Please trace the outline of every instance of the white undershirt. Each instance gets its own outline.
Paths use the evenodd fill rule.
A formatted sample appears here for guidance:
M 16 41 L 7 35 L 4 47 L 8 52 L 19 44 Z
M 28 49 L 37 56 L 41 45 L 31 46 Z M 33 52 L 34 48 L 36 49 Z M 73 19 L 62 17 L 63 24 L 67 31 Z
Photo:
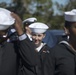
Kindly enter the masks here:
M 38 53 L 41 49 L 46 43 L 41 43 L 41 45 L 35 49 L 38 51 Z

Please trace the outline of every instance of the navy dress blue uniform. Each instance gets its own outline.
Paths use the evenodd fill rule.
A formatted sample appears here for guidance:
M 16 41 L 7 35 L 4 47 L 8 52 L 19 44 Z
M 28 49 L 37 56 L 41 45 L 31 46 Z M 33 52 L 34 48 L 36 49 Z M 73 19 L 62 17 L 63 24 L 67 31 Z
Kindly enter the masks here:
M 19 46 L 19 52 L 21 60 L 19 70 L 19 75 L 38 75 L 38 62 L 39 64 L 38 60 L 39 61 L 37 53 L 35 51 L 35 45 L 31 42 L 29 38 L 25 39 L 27 40 L 20 41 Z
M 49 67 L 47 59 L 49 56 L 50 52 L 50 48 L 51 47 L 47 46 L 47 44 L 45 44 L 38 53 L 40 60 L 39 73 L 39 75 L 48 75 L 48 70 L 47 72 L 48 69 L 48 65 Z M 47 63 L 47 67 L 46 65 Z
M 52 49 L 51 50 L 51 56 L 49 56 L 50 62 L 49 60 L 50 64 L 48 65 L 52 66 L 48 69 L 50 73 L 47 75 L 76 75 L 76 54 L 75 50 L 74 52 L 72 48 L 65 43 L 63 43 L 65 42 L 61 43 L 56 46 Z M 51 64 L 51 62 L 52 62 L 52 63 Z
M 18 64 L 19 60 L 18 59 L 17 52 L 18 48 L 17 51 L 15 47 L 18 47 L 14 45 L 16 44 L 15 43 L 9 42 L 5 42 L 7 41 L 3 42 L 0 46 L 0 75 L 17 75 L 18 71 Z
M 1 44 L 0 49 L 0 75 L 19 75 L 17 74 L 22 75 L 26 75 L 24 74 L 29 75 L 31 74 L 32 75 L 37 75 L 38 71 L 38 68 L 36 58 L 38 60 L 36 56 L 38 55 L 35 53 L 34 46 L 31 41 L 27 38 L 26 39 L 19 41 L 13 41 L 9 42 L 5 41 Z

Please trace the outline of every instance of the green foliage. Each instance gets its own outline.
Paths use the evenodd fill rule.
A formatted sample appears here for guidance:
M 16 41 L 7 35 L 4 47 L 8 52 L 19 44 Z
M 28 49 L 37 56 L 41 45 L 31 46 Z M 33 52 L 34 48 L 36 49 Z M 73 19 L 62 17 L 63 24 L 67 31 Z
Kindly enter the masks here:
M 56 16 L 55 21 L 56 23 L 55 24 L 53 22 L 53 24 L 57 27 L 55 28 L 59 28 L 55 25 L 57 23 L 57 24 L 58 24 L 60 29 L 63 28 L 64 24 L 64 13 L 65 11 L 69 11 L 73 9 L 76 9 L 76 0 L 66 0 L 66 1 L 65 5 L 62 5 L 61 3 L 61 5 L 56 2 L 55 4 L 57 7 L 58 12 L 59 11 L 60 16 L 57 16 L 56 14 L 55 18 Z M 57 18 L 57 19 L 56 20 L 56 18 Z M 60 23 L 60 24 L 59 25 L 59 23 Z M 53 27 L 52 26 L 52 28 L 53 28 Z
M 22 20 L 26 19 L 30 17 L 36 17 L 40 23 L 41 22 L 46 23 L 50 28 L 51 29 L 62 29 L 64 25 L 64 13 L 63 15 L 64 11 L 68 11 L 76 8 L 76 0 L 66 0 L 66 4 L 64 5 L 61 4 L 61 5 L 58 3 L 57 2 L 55 3 L 57 10 L 59 13 L 58 13 L 54 15 L 54 11 L 53 7 L 54 5 L 52 1 L 53 0 L 12 0 L 11 4 L 10 4 L 8 7 L 6 3 L 0 3 L 0 7 L 8 8 L 10 10 L 18 14 L 19 14 L 19 15 L 22 19 Z
M 1 2 L 0 4 L 0 8 L 1 7 L 5 8 L 7 5 L 5 2 Z

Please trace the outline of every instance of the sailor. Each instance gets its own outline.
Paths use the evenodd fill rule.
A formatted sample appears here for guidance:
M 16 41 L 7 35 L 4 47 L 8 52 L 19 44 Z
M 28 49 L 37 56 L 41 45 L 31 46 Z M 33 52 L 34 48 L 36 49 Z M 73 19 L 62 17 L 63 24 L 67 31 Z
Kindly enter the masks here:
M 22 27 L 22 21 L 18 15 L 4 8 L 0 8 L 0 41 L 1 39 L 0 43 L 1 47 L 0 45 L 0 75 L 19 75 L 17 74 L 21 75 L 19 74 L 23 75 L 35 75 L 37 71 L 36 72 L 37 63 L 36 59 L 37 59 L 35 54 L 36 52 L 35 53 L 34 48 L 32 44 L 26 35 L 27 34 L 24 34 Z M 7 35 L 9 27 L 12 26 L 13 24 L 15 28 L 18 35 L 19 40 L 15 42 L 16 41 L 12 42 L 7 42 L 8 37 Z M 19 63 L 21 58 L 22 62 L 21 60 L 22 64 L 25 64 L 21 67 Z M 26 73 L 26 71 L 29 73 L 29 74 Z
M 49 28 L 48 25 L 45 24 L 41 22 L 36 22 L 29 25 L 30 30 L 31 28 L 32 34 L 31 32 L 32 36 L 32 39 L 36 47 L 36 49 L 35 49 L 39 56 L 41 64 L 40 62 L 39 67 L 40 71 L 39 69 L 39 75 L 44 75 L 44 73 L 47 73 L 47 69 L 47 68 L 49 68 L 44 65 L 47 64 L 47 61 L 46 61 L 48 57 L 48 55 L 50 51 L 49 52 L 50 47 L 48 47 L 48 45 L 42 41 L 43 39 L 46 35 L 45 33 L 48 29 Z
M 28 18 L 23 21 L 23 27 L 24 31 L 27 35 L 32 42 L 31 34 L 31 31 L 29 27 L 29 25 L 37 21 L 37 18 L 33 17 L 29 18 Z
M 68 36 L 69 36 L 68 40 L 63 40 L 52 49 L 51 48 L 51 52 L 49 53 L 51 53 L 49 57 L 50 57 L 49 60 L 50 58 L 49 65 L 53 65 L 47 70 L 50 72 L 50 75 L 76 75 L 76 9 L 72 9 L 74 10 L 64 12 L 64 15 L 65 23 L 64 27 L 66 31 Z M 52 64 L 51 62 L 52 60 Z

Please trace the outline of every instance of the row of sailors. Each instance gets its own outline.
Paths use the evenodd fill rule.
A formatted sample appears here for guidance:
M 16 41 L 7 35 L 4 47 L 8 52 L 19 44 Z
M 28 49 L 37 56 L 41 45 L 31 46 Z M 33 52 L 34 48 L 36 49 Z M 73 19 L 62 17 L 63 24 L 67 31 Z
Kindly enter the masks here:
M 22 33 L 24 34 L 21 34 L 19 30 L 14 30 L 13 31 L 14 34 L 17 31 L 18 37 L 17 37 L 20 42 L 17 49 L 17 46 L 15 46 L 17 50 L 18 49 L 19 49 L 19 54 L 17 53 L 19 56 L 21 60 L 20 59 L 19 69 L 17 70 L 18 67 L 17 68 L 13 68 L 16 67 L 16 63 L 18 65 L 15 61 L 17 60 L 16 57 L 17 56 L 16 53 L 14 55 L 14 45 L 16 45 L 17 42 L 13 43 L 15 44 L 13 45 L 10 43 L 8 46 L 9 41 L 6 45 L 5 41 L 9 38 L 10 38 L 11 33 L 8 38 L 7 37 L 7 32 L 6 34 L 2 33 L 0 33 L 4 38 L 7 38 L 6 40 L 0 39 L 0 44 L 4 43 L 5 44 L 1 47 L 0 48 L 0 75 L 18 75 L 16 71 L 19 71 L 19 75 L 75 75 L 76 73 L 76 51 L 75 47 L 76 43 L 76 9 L 74 9 L 70 11 L 64 13 L 65 19 L 65 24 L 64 28 L 67 36 L 68 34 L 69 38 L 67 41 L 65 40 L 62 41 L 57 44 L 56 46 L 52 48 L 48 47 L 46 43 L 42 42 L 42 39 L 46 36 L 45 33 L 48 29 L 49 28 L 46 24 L 39 22 L 38 23 L 36 18 L 29 18 L 23 21 L 23 25 L 24 31 Z M 13 13 L 13 18 L 10 11 L 6 9 L 2 8 L 0 8 L 0 30 L 1 32 L 8 31 L 9 27 L 16 23 L 16 28 L 19 23 L 18 24 L 17 20 L 20 20 L 18 16 Z M 37 59 L 36 57 L 37 55 Z M 2 40 L 4 41 L 1 41 Z

